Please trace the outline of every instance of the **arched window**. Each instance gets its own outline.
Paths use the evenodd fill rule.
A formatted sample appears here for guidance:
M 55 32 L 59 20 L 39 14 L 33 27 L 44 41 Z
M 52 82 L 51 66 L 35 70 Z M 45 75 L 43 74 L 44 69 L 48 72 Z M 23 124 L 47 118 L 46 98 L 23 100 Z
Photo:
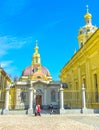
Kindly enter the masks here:
M 38 63 L 38 58 L 36 56 L 35 62 Z
M 26 101 L 26 92 L 21 92 L 20 97 L 21 95 L 21 101 L 24 102 Z
M 51 101 L 54 102 L 56 101 L 56 94 L 55 90 L 52 90 L 51 93 Z
M 81 48 L 83 46 L 83 42 L 81 42 Z
M 97 74 L 94 74 L 94 82 L 95 94 L 95 102 L 98 102 L 98 87 L 97 78 Z

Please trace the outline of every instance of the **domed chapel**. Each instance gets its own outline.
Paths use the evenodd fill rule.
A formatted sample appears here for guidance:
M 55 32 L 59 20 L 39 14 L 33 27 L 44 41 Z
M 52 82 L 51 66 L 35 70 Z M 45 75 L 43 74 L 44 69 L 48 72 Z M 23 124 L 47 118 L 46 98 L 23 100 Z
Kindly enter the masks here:
M 14 101 L 10 104 L 14 104 L 15 109 L 28 109 L 30 105 L 29 102 L 32 102 L 31 106 L 31 110 L 36 104 L 40 104 L 42 108 L 49 108 L 47 107 L 51 104 L 53 104 L 54 107 L 59 107 L 59 95 L 58 91 L 60 87 L 60 82 L 54 81 L 53 81 L 51 76 L 49 70 L 41 64 L 41 58 L 39 52 L 39 48 L 36 42 L 36 45 L 34 49 L 34 52 L 32 56 L 32 61 L 31 65 L 30 65 L 24 69 L 21 76 L 18 81 L 15 82 L 15 92 L 14 97 L 15 95 L 15 101 Z M 13 100 L 13 95 L 11 97 Z

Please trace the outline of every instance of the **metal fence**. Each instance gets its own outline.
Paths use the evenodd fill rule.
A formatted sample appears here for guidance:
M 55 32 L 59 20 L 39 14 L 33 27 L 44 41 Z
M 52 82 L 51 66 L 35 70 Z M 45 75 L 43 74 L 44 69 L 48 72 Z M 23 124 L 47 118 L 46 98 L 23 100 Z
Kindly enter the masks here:
M 5 106 L 5 90 L 0 90 L 0 108 L 4 108 Z
M 76 108 L 82 108 L 82 91 L 80 90 L 65 90 L 64 93 L 64 105 L 66 109 L 71 108 L 69 109 Z M 85 93 L 86 103 L 86 107 L 89 108 L 99 108 L 99 92 L 97 92 L 90 90 L 86 90 Z
M 67 90 L 65 91 L 64 92 L 64 104 L 66 109 L 71 108 L 80 108 L 82 103 L 81 94 L 81 92 L 79 91 L 71 90 Z
M 21 92 L 17 90 L 14 88 L 10 88 L 9 91 L 9 109 L 12 110 L 16 110 L 14 109 L 21 110 L 28 109 L 29 107 L 29 90 L 22 90 Z M 83 108 L 82 107 L 82 91 L 80 90 L 64 90 L 64 103 L 65 109 Z M 99 108 L 99 92 L 90 90 L 85 90 L 86 100 L 86 107 L 89 108 Z M 1 108 L 4 109 L 5 107 L 5 102 L 6 90 L 0 90 L 0 110 Z M 34 106 L 36 104 L 33 104 L 33 108 Z
M 99 108 L 99 92 L 90 90 L 86 90 L 86 106 L 89 108 Z

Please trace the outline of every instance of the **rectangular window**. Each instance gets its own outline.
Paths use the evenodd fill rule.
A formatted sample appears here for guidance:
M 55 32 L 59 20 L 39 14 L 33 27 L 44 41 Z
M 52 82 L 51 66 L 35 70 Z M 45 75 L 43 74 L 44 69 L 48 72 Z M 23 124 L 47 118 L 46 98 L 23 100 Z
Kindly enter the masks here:
M 86 79 L 84 77 L 83 82 L 84 84 L 84 88 L 86 88 Z
M 97 74 L 94 74 L 94 81 L 95 93 L 95 102 L 98 102 L 98 89 L 97 78 Z
M 38 58 L 36 56 L 36 63 L 38 63 Z

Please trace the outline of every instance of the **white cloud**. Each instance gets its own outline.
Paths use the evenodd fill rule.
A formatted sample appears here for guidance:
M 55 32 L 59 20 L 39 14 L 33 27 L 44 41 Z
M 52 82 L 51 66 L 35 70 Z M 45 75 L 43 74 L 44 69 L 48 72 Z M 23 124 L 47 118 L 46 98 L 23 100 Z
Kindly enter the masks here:
M 27 44 L 31 44 L 33 40 L 33 37 L 29 37 L 25 38 L 22 39 L 22 38 L 13 37 L 9 36 L 1 36 L 0 39 L 0 64 L 2 68 L 6 71 L 8 75 L 11 75 L 11 77 L 15 77 L 13 76 L 18 75 L 20 74 L 19 70 L 15 64 L 13 60 L 6 60 L 8 61 L 4 60 L 4 56 L 6 56 L 9 52 L 10 54 L 10 50 L 13 50 L 20 49 Z
M 14 73 L 16 72 L 18 73 L 18 69 L 14 66 L 13 65 L 13 61 L 9 60 L 7 61 L 3 61 L 0 63 L 2 68 L 3 68 L 8 75 L 12 78 L 18 74 Z
M 10 60 L 8 61 L 3 61 L 0 63 L 1 65 L 1 67 L 6 68 L 11 64 L 14 62 Z
M 24 8 L 26 8 L 27 4 L 28 6 L 29 0 L 7 0 L 3 3 L 2 8 L 2 12 L 7 15 L 9 16 L 10 15 L 15 15 L 21 13 Z
M 5 68 L 4 69 L 11 78 L 13 78 L 17 75 L 16 72 L 18 71 L 16 67 L 12 66 L 9 66 Z
M 13 76 L 18 75 L 20 74 L 19 70 L 15 64 L 13 60 L 6 60 L 8 61 L 4 60 L 6 56 L 8 58 L 7 56 L 10 52 L 12 50 L 20 49 L 24 46 L 28 44 L 30 44 L 34 41 L 33 38 L 34 37 L 28 37 L 21 39 L 23 38 L 19 38 L 10 36 L 1 36 L 0 39 L 0 63 L 2 68 L 6 71 L 8 75 L 11 75 L 11 77 L 15 77 Z
M 25 39 L 22 40 L 15 37 L 7 36 L 1 36 L 0 39 L 0 57 L 1 57 L 6 54 L 7 54 L 10 49 L 19 49 L 24 46 L 27 42 Z
M 6 49 L 15 48 L 19 48 L 23 46 L 26 42 L 25 40 L 18 39 L 15 37 L 6 36 L 2 36 L 1 38 L 0 36 L 0 44 L 1 48 Z

